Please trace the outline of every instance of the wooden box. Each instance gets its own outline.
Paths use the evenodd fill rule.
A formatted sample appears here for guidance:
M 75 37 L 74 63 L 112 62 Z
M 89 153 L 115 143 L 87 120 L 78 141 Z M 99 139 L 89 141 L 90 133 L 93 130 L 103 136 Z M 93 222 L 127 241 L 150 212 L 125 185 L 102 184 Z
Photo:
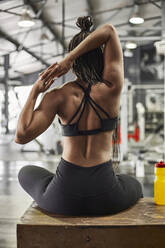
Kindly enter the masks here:
M 34 201 L 22 217 L 17 225 L 17 248 L 165 248 L 165 206 L 161 206 L 155 205 L 153 198 L 141 198 L 136 205 L 115 215 L 100 216 L 94 217 L 73 217 L 51 214 L 41 210 Z

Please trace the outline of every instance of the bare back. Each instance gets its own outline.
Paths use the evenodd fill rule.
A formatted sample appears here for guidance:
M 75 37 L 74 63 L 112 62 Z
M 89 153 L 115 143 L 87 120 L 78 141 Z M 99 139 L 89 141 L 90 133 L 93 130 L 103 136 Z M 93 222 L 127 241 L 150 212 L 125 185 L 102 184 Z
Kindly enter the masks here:
M 120 104 L 120 97 L 124 79 L 123 58 L 122 49 L 118 35 L 115 28 L 111 25 L 105 25 L 102 30 L 101 35 L 110 37 L 105 43 L 104 50 L 104 62 L 103 79 L 105 83 L 100 83 L 94 86 L 92 86 L 90 94 L 94 101 L 102 107 L 112 118 L 117 116 L 119 112 Z M 64 150 L 62 156 L 67 161 L 83 166 L 90 166 L 105 162 L 109 160 L 110 156 L 112 135 L 113 131 L 106 131 L 94 135 L 80 136 L 68 137 L 64 137 Z M 63 92 L 65 100 L 58 114 L 62 123 L 66 124 L 71 117 L 76 111 L 82 99 L 84 92 L 73 82 L 63 85 Z M 100 120 L 96 114 L 91 107 L 92 106 L 87 105 L 84 112 L 80 122 L 79 123 L 79 130 L 88 130 L 98 128 L 100 127 Z M 92 45 L 96 40 L 95 35 L 99 34 L 96 30 L 95 34 L 93 32 L 93 36 Z M 89 47 L 88 40 L 84 41 L 84 47 Z M 77 115 L 71 124 L 77 121 L 78 116 Z M 100 113 L 102 118 L 104 116 Z M 83 87 L 86 85 L 84 83 Z M 111 82 L 110 84 L 107 82 Z
M 90 166 L 105 162 L 110 159 L 112 131 L 107 131 L 105 132 L 101 132 L 95 135 L 76 136 L 64 137 L 64 150 L 62 156 L 64 159 L 75 164 L 83 166 Z M 84 95 L 84 93 L 81 88 L 78 87 L 75 82 L 71 82 L 64 85 L 62 91 L 64 102 L 61 107 L 58 114 L 62 124 L 66 124 L 71 117 L 75 113 L 79 106 Z M 117 116 L 119 111 L 120 103 L 120 95 L 113 94 L 113 90 L 104 83 L 99 83 L 91 88 L 90 95 L 94 101 L 98 104 L 113 118 Z M 84 112 L 79 123 L 79 130 L 88 130 L 95 129 L 100 127 L 100 120 L 91 106 L 88 103 L 85 108 Z M 72 120 L 71 124 L 76 122 L 79 116 L 79 114 Z M 100 112 L 101 117 L 105 118 L 104 113 Z M 84 89 L 86 86 L 83 85 Z

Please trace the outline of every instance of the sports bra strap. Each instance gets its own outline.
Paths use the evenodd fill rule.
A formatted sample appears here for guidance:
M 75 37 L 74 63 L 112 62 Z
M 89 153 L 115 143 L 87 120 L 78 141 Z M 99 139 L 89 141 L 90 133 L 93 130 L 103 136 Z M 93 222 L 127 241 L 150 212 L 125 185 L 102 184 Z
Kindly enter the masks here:
M 89 96 L 89 97 L 92 102 L 93 103 L 105 114 L 109 119 L 110 117 L 110 115 L 100 106 Z
M 91 88 L 91 84 L 89 84 L 87 89 L 83 89 L 85 88 L 80 84 L 77 82 L 76 82 L 84 92 L 84 95 L 80 104 L 78 108 L 74 114 L 68 122 L 67 125 L 69 125 L 73 120 L 76 116 L 80 110 L 83 104 L 83 107 L 80 113 L 79 117 L 77 121 L 77 125 L 78 124 L 84 111 L 86 103 L 89 102 L 90 106 L 92 107 L 99 118 L 101 120 L 102 120 L 101 116 L 97 110 L 96 107 L 97 107 L 109 118 L 110 118 L 109 114 L 100 106 L 91 98 L 89 93 L 90 93 Z
M 85 106 L 87 102 L 87 98 L 85 98 L 84 105 L 81 112 L 80 113 L 79 117 L 77 121 L 77 125 L 78 124 L 85 109 Z
M 85 106 L 88 101 L 91 106 L 95 111 L 95 112 L 98 116 L 101 121 L 102 119 L 100 115 L 96 109 L 93 105 L 89 98 L 85 98 L 84 105 L 81 112 L 77 121 L 77 125 L 78 124 L 80 120 L 85 109 Z
M 91 90 L 91 86 L 92 86 L 89 82 L 87 90 L 89 93 Z
M 92 98 L 88 98 L 88 101 L 91 106 L 92 107 L 99 118 L 101 121 L 102 119 L 99 113 L 90 100 Z
M 84 111 L 85 107 L 85 106 L 87 102 L 88 101 L 91 106 L 92 107 L 99 118 L 101 121 L 102 119 L 100 115 L 97 110 L 92 103 L 93 102 L 94 103 L 95 103 L 91 97 L 90 97 L 89 93 L 91 89 L 91 84 L 88 84 L 88 88 L 87 89 L 83 89 L 85 88 L 80 84 L 77 82 L 77 83 L 83 90 L 85 94 L 84 97 L 85 95 L 86 100 L 85 100 L 83 108 L 81 113 L 80 114 L 80 115 L 77 122 L 79 122 L 80 119 Z M 103 111 L 103 112 L 107 113 L 104 111 Z M 92 102 L 91 101 L 89 100 L 92 100 Z M 97 107 L 97 104 L 96 105 Z
M 85 93 L 89 93 L 91 90 L 91 84 L 89 82 L 88 87 L 86 90 L 81 84 L 80 85 L 77 81 L 76 84 L 77 84 L 81 87 L 84 92 Z
M 83 90 L 84 92 L 92 102 L 93 103 L 105 114 L 108 118 L 111 118 L 109 114 L 100 106 L 93 100 L 89 94 L 89 93 L 91 89 L 91 85 L 90 82 L 87 89 L 83 89 L 85 88 L 80 84 L 77 82 L 76 82 Z M 95 110 L 98 114 L 98 112 L 95 107 Z
M 85 95 L 84 95 L 80 104 L 77 110 L 68 122 L 67 125 L 69 125 L 78 113 L 81 108 L 82 105 L 85 100 L 86 96 L 85 98 Z

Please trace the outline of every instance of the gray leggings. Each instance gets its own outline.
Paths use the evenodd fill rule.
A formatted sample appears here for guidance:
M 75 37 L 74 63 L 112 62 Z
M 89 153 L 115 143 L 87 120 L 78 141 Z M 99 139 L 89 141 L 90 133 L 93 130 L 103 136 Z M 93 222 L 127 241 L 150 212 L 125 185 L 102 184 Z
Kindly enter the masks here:
M 40 208 L 52 213 L 59 214 L 80 216 L 87 215 L 101 215 L 114 214 L 126 209 L 135 204 L 139 198 L 143 197 L 142 187 L 139 181 L 135 177 L 125 174 L 115 174 L 113 169 L 111 160 L 107 162 L 90 167 L 84 167 L 73 164 L 61 158 L 61 160 L 58 166 L 55 174 L 39 166 L 29 165 L 22 167 L 18 175 L 19 182 L 25 191 L 33 198 Z

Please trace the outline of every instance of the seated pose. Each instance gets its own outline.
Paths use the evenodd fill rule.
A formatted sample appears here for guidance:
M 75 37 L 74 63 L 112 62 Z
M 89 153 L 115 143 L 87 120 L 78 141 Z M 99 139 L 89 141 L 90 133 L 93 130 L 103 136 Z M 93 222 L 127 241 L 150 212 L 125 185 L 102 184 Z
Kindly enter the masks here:
M 85 215 L 104 215 L 116 213 L 128 208 L 133 205 L 143 196 L 141 183 L 134 177 L 124 174 L 115 174 L 113 166 L 113 158 L 112 154 L 116 151 L 117 137 L 117 123 L 120 106 L 120 97 L 124 81 L 122 49 L 120 43 L 116 30 L 112 24 L 106 24 L 92 32 L 89 31 L 92 24 L 92 20 L 90 16 L 79 17 L 76 24 L 82 30 L 73 37 L 69 44 L 69 53 L 58 63 L 53 64 L 40 74 L 39 78 L 34 84 L 24 107 L 19 117 L 16 133 L 15 142 L 17 143 L 24 144 L 34 139 L 46 130 L 51 124 L 57 114 L 62 130 L 62 134 L 64 137 L 64 147 L 61 159 L 55 173 L 53 173 L 39 166 L 29 165 L 22 167 L 18 175 L 19 182 L 25 191 L 33 198 L 40 208 L 52 213 L 59 214 L 80 216 Z M 76 76 L 74 81 L 68 82 L 58 88 L 54 88 L 46 92 L 38 107 L 34 110 L 35 103 L 39 94 L 47 90 L 57 77 L 61 76 L 68 72 L 71 68 Z

